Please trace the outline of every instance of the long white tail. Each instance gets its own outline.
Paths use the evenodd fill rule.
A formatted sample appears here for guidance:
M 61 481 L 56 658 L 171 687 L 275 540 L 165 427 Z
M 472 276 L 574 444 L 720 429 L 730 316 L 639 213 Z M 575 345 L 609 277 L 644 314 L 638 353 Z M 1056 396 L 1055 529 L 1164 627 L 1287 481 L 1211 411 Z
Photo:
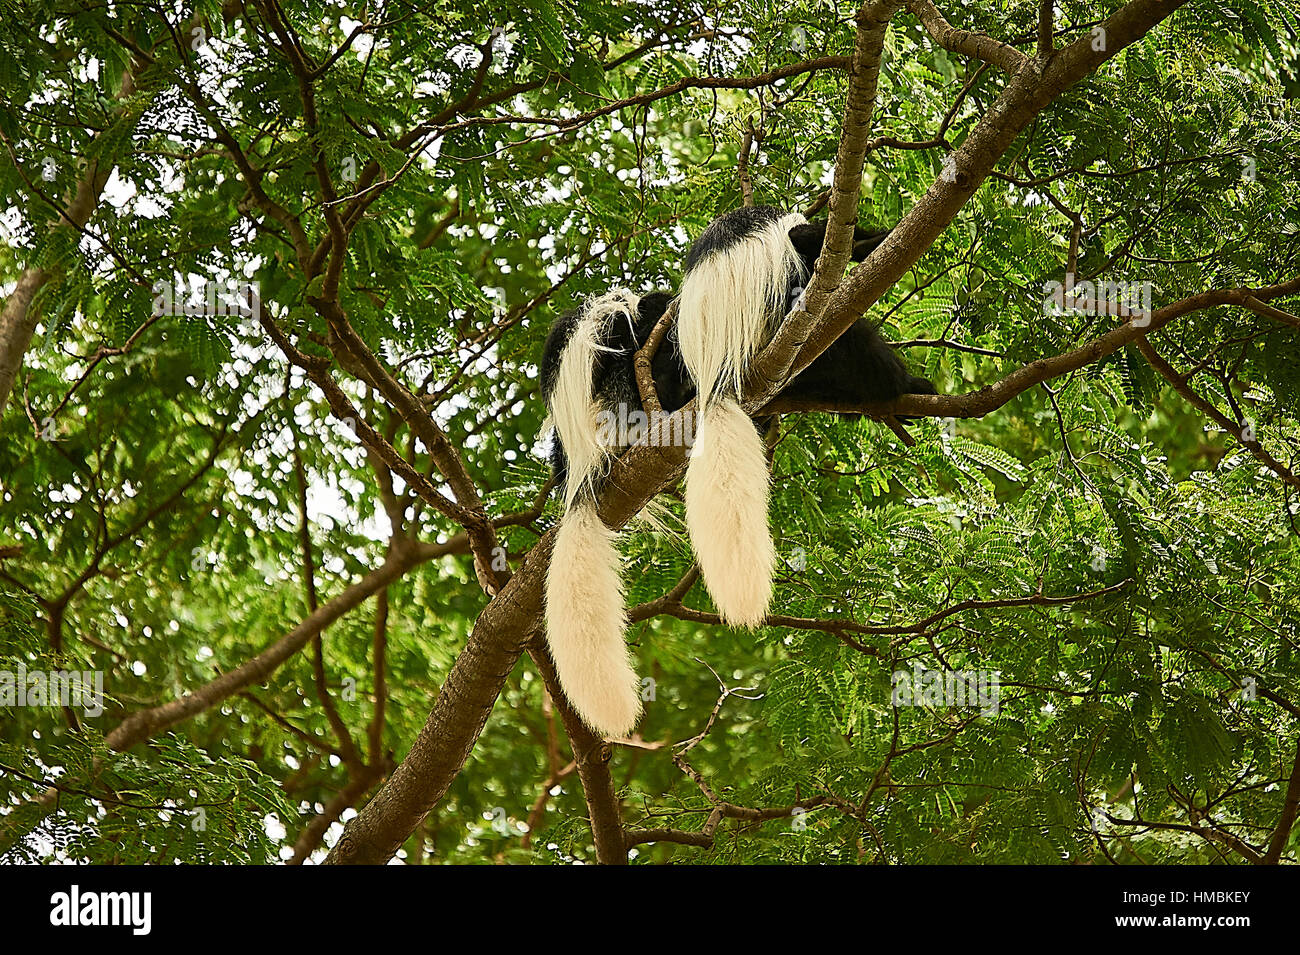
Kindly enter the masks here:
M 765 619 L 770 603 L 776 553 L 768 525 L 769 474 L 763 442 L 750 418 L 732 397 L 717 397 L 705 410 L 696 432 L 686 474 L 685 504 L 688 532 L 706 585 L 724 621 L 735 626 L 756 627 Z
M 678 329 L 683 360 L 696 384 L 699 420 L 687 470 L 685 498 L 688 532 L 706 585 L 724 621 L 737 626 L 757 627 L 765 619 L 771 598 L 776 553 L 768 524 L 769 473 L 762 439 L 736 399 L 751 360 L 768 341 L 789 303 L 785 298 L 792 278 L 802 278 L 803 264 L 789 238 L 789 229 L 807 221 L 796 212 L 772 221 L 767 226 L 701 259 L 683 279 Z
M 624 637 L 626 618 L 620 555 L 615 545 L 616 535 L 601 521 L 591 501 L 582 500 L 565 512 L 557 534 L 546 579 L 545 598 L 547 640 L 565 696 L 583 721 L 594 730 L 608 737 L 624 737 L 632 731 L 642 711 L 638 679 L 631 665 Z
M 610 321 L 634 321 L 640 297 L 625 289 L 617 289 L 587 302 L 562 354 L 557 380 L 550 398 L 551 414 L 567 459 L 567 475 L 563 495 L 566 509 L 559 526 L 544 587 L 547 639 L 563 691 L 576 712 L 595 731 L 609 737 L 626 736 L 634 728 L 641 711 L 639 685 L 625 642 L 626 615 L 620 557 L 614 532 L 600 520 L 592 500 L 598 478 L 617 449 L 601 440 L 597 417 L 600 410 L 593 392 L 593 373 Z

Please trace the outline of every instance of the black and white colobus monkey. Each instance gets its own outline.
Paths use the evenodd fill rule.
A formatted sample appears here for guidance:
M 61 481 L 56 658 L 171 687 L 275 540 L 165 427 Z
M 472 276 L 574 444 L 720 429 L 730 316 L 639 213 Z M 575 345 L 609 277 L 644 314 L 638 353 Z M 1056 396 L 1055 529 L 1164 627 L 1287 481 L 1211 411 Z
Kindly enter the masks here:
M 615 533 L 600 520 L 593 502 L 611 459 L 621 451 L 601 422 L 601 416 L 643 410 L 634 370 L 634 358 L 673 298 L 662 291 L 642 297 L 621 288 L 589 300 L 557 320 L 547 336 L 541 367 L 541 389 L 555 433 L 551 461 L 566 507 L 555 539 L 545 586 L 547 640 L 564 693 L 577 713 L 593 729 L 609 736 L 626 735 L 635 725 L 641 710 L 638 682 L 623 636 L 626 624 L 622 573 Z M 666 339 L 656 354 L 652 369 L 661 403 L 667 412 L 679 409 L 692 398 L 689 379 L 675 347 Z
M 826 225 L 769 207 L 746 207 L 714 219 L 688 251 L 677 322 L 656 353 L 652 371 L 664 411 L 675 411 L 699 395 L 699 416 L 686 474 L 686 527 L 706 585 L 724 622 L 756 628 L 768 614 L 776 556 L 767 521 L 769 476 L 762 436 L 737 399 L 752 358 L 768 343 L 811 276 L 822 247 Z M 593 502 L 611 458 L 623 449 L 602 439 L 601 413 L 642 410 L 632 362 L 672 299 L 663 291 L 641 297 L 621 288 L 593 299 L 556 321 L 547 339 L 541 369 L 541 388 L 557 435 L 552 455 L 566 507 L 556 538 L 546 584 L 547 639 L 567 698 L 589 727 L 610 737 L 628 734 L 640 715 L 640 692 L 623 636 L 626 623 L 621 566 L 615 535 L 597 516 Z M 869 321 L 862 318 L 784 389 L 783 396 L 855 405 L 890 400 L 902 393 L 935 393 L 931 381 L 912 376 Z M 852 261 L 861 261 L 889 234 L 855 228 Z

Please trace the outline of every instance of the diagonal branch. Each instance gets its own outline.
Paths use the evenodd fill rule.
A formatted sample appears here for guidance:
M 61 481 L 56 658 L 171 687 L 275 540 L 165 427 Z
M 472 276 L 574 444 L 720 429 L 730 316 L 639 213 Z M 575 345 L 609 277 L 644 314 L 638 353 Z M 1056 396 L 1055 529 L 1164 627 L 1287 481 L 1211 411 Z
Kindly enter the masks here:
M 1156 350 L 1147 338 L 1138 338 L 1136 345 L 1151 366 L 1191 405 L 1211 419 L 1226 432 L 1233 435 L 1251 454 L 1288 484 L 1300 490 L 1300 478 L 1268 452 L 1258 438 L 1246 435 L 1245 422 L 1234 422 L 1193 390 L 1187 378 L 1179 374 Z
M 831 294 L 838 285 L 849 262 L 857 219 L 862 172 L 877 92 L 885 29 L 899 5 L 899 0 L 871 0 L 858 11 L 855 47 L 849 71 L 849 86 L 829 203 L 828 222 L 822 250 L 805 297 L 805 310 L 812 315 L 821 315 Z
M 903 395 L 894 402 L 860 407 L 826 405 L 815 410 L 867 413 L 878 416 L 890 413 L 909 415 L 965 418 L 980 417 L 998 409 L 1025 390 L 1097 362 L 1119 349 L 1187 314 L 1221 305 L 1247 306 L 1249 300 L 1270 300 L 1300 293 L 1300 276 L 1276 285 L 1259 288 L 1215 289 L 1203 291 L 1156 310 L 1141 323 L 1131 320 L 1070 351 L 1023 365 L 994 383 L 972 392 L 954 395 Z M 772 409 L 785 410 L 785 402 L 779 399 L 763 408 L 764 413 L 772 413 Z
M 930 0 L 907 0 L 907 7 L 921 22 L 926 31 L 936 43 L 948 51 L 980 59 L 998 67 L 1010 74 L 1018 73 L 1029 61 L 1022 53 L 1011 46 L 986 35 L 953 27 L 942 15 Z
M 529 647 L 529 652 L 560 715 L 572 748 L 575 762 L 586 800 L 598 863 L 606 865 L 627 865 L 627 851 L 618 800 L 609 767 L 613 751 L 609 743 L 595 735 L 576 714 L 563 694 L 555 668 L 545 641 L 539 631 Z
M 1265 854 L 1261 861 L 1265 864 L 1275 865 L 1279 863 L 1283 852 L 1295 823 L 1300 807 L 1300 744 L 1298 744 L 1296 756 L 1286 792 L 1283 811 Z
M 0 315 L 0 415 L 1 417 L 35 331 L 40 312 L 32 307 L 38 292 L 54 277 L 54 272 L 47 268 L 29 267 L 22 272 L 14 289 L 7 297 Z M 60 210 L 60 219 L 51 226 L 51 230 L 70 228 L 79 231 L 83 230 L 95 210 L 112 170 L 101 166 L 100 161 L 91 159 L 86 165 L 66 209 Z M 119 102 L 129 100 L 136 91 L 135 64 L 130 64 L 123 73 L 121 84 L 115 98 Z M 103 136 L 96 134 L 91 146 Z
M 110 750 L 122 751 L 162 730 L 185 720 L 211 707 L 249 685 L 265 679 L 285 661 L 305 646 L 326 627 L 419 564 L 436 557 L 463 551 L 467 543 L 463 534 L 443 544 L 406 546 L 394 550 L 383 564 L 318 608 L 287 633 L 256 656 L 197 689 L 169 702 L 132 713 L 107 735 L 105 741 Z
M 746 410 L 756 411 L 777 395 L 790 375 L 803 370 L 903 277 L 959 213 L 1016 138 L 1052 100 L 1165 19 L 1187 0 L 1133 0 L 1105 21 L 1107 41 L 1102 50 L 1094 49 L 1090 37 L 1084 37 L 1060 51 L 1048 61 L 1031 61 L 1035 68 L 1018 71 L 950 160 L 947 172 L 939 178 L 867 260 L 853 270 L 833 294 L 820 315 L 812 311 L 791 315 L 755 365 L 747 391 Z
M 190 718 L 253 683 L 266 678 L 286 660 L 309 643 L 314 636 L 418 565 L 445 556 L 468 553 L 468 536 L 462 532 L 440 543 L 410 542 L 403 537 L 394 538 L 387 558 L 383 564 L 323 604 L 272 645 L 241 665 L 175 700 L 133 713 L 106 736 L 108 749 L 122 751 L 164 729 Z M 544 502 L 538 502 L 535 507 L 496 519 L 494 523 L 499 527 L 528 524 L 537 517 Z

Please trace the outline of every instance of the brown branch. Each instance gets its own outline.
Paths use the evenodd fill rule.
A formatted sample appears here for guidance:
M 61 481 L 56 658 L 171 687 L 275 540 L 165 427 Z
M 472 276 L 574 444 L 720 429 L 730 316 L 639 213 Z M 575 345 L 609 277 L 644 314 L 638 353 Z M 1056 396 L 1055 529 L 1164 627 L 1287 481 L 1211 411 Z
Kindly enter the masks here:
M 827 802 L 826 796 L 818 796 L 786 807 L 757 809 L 739 806 L 721 799 L 707 783 L 701 773 L 692 767 L 686 760 L 686 755 L 705 738 L 715 725 L 726 700 L 733 695 L 741 695 L 741 691 L 726 686 L 714 671 L 721 688 L 721 692 L 701 731 L 694 736 L 673 746 L 677 750 L 672 761 L 694 782 L 712 806 L 709 816 L 700 832 L 669 829 L 644 829 L 625 831 L 624 836 L 624 852 L 636 845 L 654 842 L 669 842 L 706 848 L 713 847 L 716 828 L 725 817 L 753 823 L 793 816 L 796 810 L 814 808 Z M 675 589 L 684 593 L 694 579 L 692 573 L 687 574 Z
M 754 206 L 752 177 L 749 169 L 750 155 L 756 139 L 756 134 L 751 117 L 748 121 L 739 152 L 737 168 L 737 173 L 741 189 L 743 206 L 750 207 Z
M 938 132 L 928 140 L 916 141 L 905 141 L 889 136 L 878 137 L 868 142 L 866 148 L 867 155 L 881 148 L 892 148 L 906 150 L 923 150 L 942 146 L 950 148 L 947 138 L 947 133 L 966 98 L 975 84 L 989 67 L 989 63 L 981 63 L 968 78 L 943 117 Z
M 418 249 L 423 250 L 428 249 L 435 244 L 459 216 L 461 211 L 459 197 L 455 197 L 447 210 L 434 226 L 428 235 L 418 243 Z
M 551 797 L 551 790 L 562 781 L 572 775 L 577 769 L 577 763 L 571 760 L 565 766 L 550 773 L 542 785 L 526 820 L 527 832 L 522 836 L 521 844 L 522 848 L 529 848 L 535 831 L 541 826 L 545 813 L 546 807 Z
M 1038 35 L 1037 56 L 1042 57 L 1047 57 L 1053 52 L 1054 40 L 1054 17 L 1056 0 L 1040 0 Z
M 725 77 L 699 76 L 685 77 L 665 87 L 612 102 L 592 110 L 571 117 L 555 118 L 542 116 L 504 115 L 489 117 L 475 117 L 436 129 L 440 135 L 467 128 L 505 124 L 538 125 L 550 127 L 557 131 L 567 131 L 586 125 L 601 117 L 630 108 L 640 107 L 691 89 L 727 89 L 750 90 L 774 85 L 781 80 L 828 69 L 843 69 L 848 67 L 851 58 L 842 56 L 826 56 L 782 66 L 767 72 L 746 77 Z M 416 128 L 425 132 L 433 131 L 431 126 Z
M 693 565 L 690 569 L 668 593 L 654 600 L 641 604 L 629 611 L 629 623 L 639 622 L 680 607 L 682 600 L 698 580 L 700 572 L 697 565 Z
M 263 187 L 264 171 L 254 166 L 231 131 L 227 127 L 213 106 L 204 96 L 201 88 L 193 78 L 177 72 L 178 85 L 211 128 L 217 140 L 235 164 L 254 204 L 264 213 L 285 227 L 299 265 L 308 279 L 316 275 L 311 263 L 311 245 L 300 219 L 268 194 Z M 185 43 L 177 36 L 175 42 L 178 50 L 185 56 Z
M 831 294 L 838 285 L 850 260 L 858 209 L 863 165 L 876 99 L 885 31 L 891 18 L 900 5 L 899 0 L 872 0 L 862 6 L 856 17 L 855 47 L 849 70 L 849 85 L 829 202 L 828 220 L 822 249 L 804 298 L 804 309 L 814 317 L 821 314 Z
M 32 307 L 37 294 L 56 274 L 47 268 L 31 267 L 21 273 L 12 292 L 7 296 L 0 317 L 0 415 L 2 415 L 33 337 L 40 316 Z M 81 231 L 91 217 L 111 173 L 111 168 L 103 168 L 96 159 L 87 163 L 65 211 L 61 209 L 60 220 L 50 226 L 51 230 L 70 228 Z M 121 85 L 114 98 L 119 102 L 130 99 L 135 93 L 135 65 L 131 64 L 123 72 Z M 91 144 L 99 140 L 101 134 L 97 134 Z
M 381 864 L 387 861 L 445 793 L 478 738 L 505 681 L 532 637 L 542 602 L 542 580 L 555 534 L 549 530 L 526 556 L 522 567 L 479 615 L 463 650 L 457 657 L 442 686 L 425 723 L 406 756 L 381 789 L 354 817 L 325 861 L 330 864 Z
M 1142 323 L 1130 320 L 1073 350 L 1023 365 L 996 382 L 976 391 L 955 395 L 903 395 L 894 402 L 867 406 L 828 403 L 802 409 L 866 414 L 880 416 L 889 413 L 913 416 L 956 417 L 981 417 L 996 410 L 1026 390 L 1095 363 L 1119 349 L 1187 314 L 1222 305 L 1246 305 L 1248 298 L 1265 301 L 1300 293 L 1300 276 L 1279 284 L 1260 288 L 1217 289 L 1200 292 L 1154 311 Z
M 384 758 L 382 743 L 385 724 L 388 693 L 386 674 L 388 637 L 387 633 L 389 612 L 389 589 L 385 588 L 378 593 L 372 647 L 372 664 L 374 672 L 374 708 L 368 731 L 368 760 L 371 765 L 379 765 Z
M 286 864 L 301 865 L 317 849 L 329 828 L 371 788 L 381 776 L 381 772 L 365 768 L 361 774 L 352 777 L 343 788 L 332 797 L 321 812 L 314 816 L 295 841 L 292 854 Z
M 773 85 L 782 80 L 827 69 L 845 69 L 849 63 L 849 56 L 826 56 L 783 66 L 768 72 L 747 77 L 723 77 L 699 76 L 685 77 L 663 88 L 625 98 L 577 115 L 560 119 L 550 117 L 509 114 L 493 116 L 472 116 L 456 122 L 448 122 L 469 107 L 483 108 L 512 99 L 517 93 L 539 88 L 544 81 L 534 81 L 481 97 L 476 102 L 456 104 L 412 128 L 393 144 L 405 152 L 418 144 L 421 151 L 434 140 L 464 129 L 497 125 L 537 125 L 552 128 L 548 135 L 580 128 L 600 118 L 626 109 L 642 107 L 661 99 L 677 95 L 691 89 L 756 89 Z M 373 160 L 362 169 L 354 196 L 345 207 L 343 219 L 349 226 L 354 225 L 366 208 L 397 180 L 397 176 L 375 183 L 382 170 Z M 324 251 L 324 242 L 316 253 L 317 260 Z M 526 137 L 520 142 L 528 142 L 540 137 Z
M 1200 836 L 1208 841 L 1223 843 L 1254 864 L 1262 864 L 1263 858 L 1257 850 L 1236 836 L 1217 828 L 1193 824 L 1161 822 L 1138 819 L 1126 819 L 1117 817 L 1103 810 L 1102 814 L 1114 825 L 1129 827 L 1140 827 L 1150 830 L 1160 830 L 1189 832 Z
M 1098 590 L 1075 595 L 1050 596 L 1040 593 L 1018 598 L 1000 598 L 984 600 L 968 599 L 935 612 L 914 623 L 897 625 L 869 625 L 850 620 L 834 618 L 810 618 L 773 614 L 764 619 L 763 625 L 793 629 L 825 632 L 869 655 L 880 656 L 880 649 L 846 638 L 846 634 L 877 635 L 921 635 L 931 632 L 935 625 L 952 616 L 970 611 L 1036 606 L 1055 606 L 1069 604 L 1113 594 L 1133 584 L 1132 577 L 1118 583 Z M 697 623 L 720 624 L 722 619 L 716 614 L 684 606 L 676 588 L 672 593 L 634 608 L 629 612 L 629 621 L 638 622 L 660 614 Z M 689 576 L 684 581 L 694 579 Z
M 475 485 L 460 454 L 414 393 L 386 370 L 352 327 L 337 302 L 321 298 L 313 303 L 330 326 L 330 349 L 344 366 L 377 389 L 423 443 L 438 469 L 451 487 L 462 516 L 458 521 L 468 531 L 478 580 L 489 594 L 497 593 L 507 576 L 493 567 L 497 541 Z M 318 375 L 328 378 L 328 372 L 320 368 Z
M 1203 413 L 1230 434 L 1258 460 L 1291 486 L 1300 488 L 1300 478 L 1268 452 L 1256 437 L 1247 437 L 1244 428 L 1245 422 L 1237 423 L 1232 421 L 1209 402 L 1194 392 L 1187 379 L 1180 375 L 1155 349 L 1148 339 L 1140 337 L 1135 344 L 1151 366 L 1191 405 Z
M 654 413 L 662 413 L 663 409 L 656 388 L 653 375 L 653 361 L 661 344 L 677 317 L 679 306 L 679 299 L 674 299 L 654 327 L 643 346 L 637 352 L 634 359 L 634 372 L 643 407 L 647 415 L 653 419 Z
M 445 556 L 468 553 L 468 537 L 462 532 L 441 543 L 417 543 L 398 538 L 393 541 L 385 563 L 324 604 L 260 654 L 231 671 L 173 701 L 131 714 L 105 738 L 109 749 L 121 751 L 161 730 L 194 716 L 247 686 L 266 678 L 283 662 L 307 644 L 314 635 L 420 564 Z M 529 510 L 513 513 L 493 521 L 497 527 L 527 525 L 540 515 L 544 502 L 544 495 Z
M 141 323 L 121 346 L 112 347 L 100 345 L 93 354 L 80 360 L 87 362 L 85 369 L 64 395 L 57 405 L 48 413 L 47 418 L 52 419 L 58 416 L 76 392 L 90 377 L 99 364 L 106 358 L 124 355 L 132 350 L 147 330 L 161 319 L 162 315 L 152 315 Z
M 307 644 L 316 634 L 418 564 L 436 557 L 460 551 L 467 547 L 467 540 L 461 535 L 445 544 L 408 546 L 395 550 L 382 565 L 332 599 L 259 654 L 201 687 L 173 701 L 133 713 L 106 736 L 106 744 L 110 750 L 122 751 L 164 729 L 191 717 L 211 707 L 247 686 L 265 679 L 286 660 Z
M 329 359 L 306 354 L 297 349 L 269 315 L 261 315 L 261 323 L 264 329 L 292 364 L 302 368 L 322 392 L 333 413 L 338 420 L 352 425 L 354 431 L 366 446 L 374 450 L 387 466 L 397 473 L 424 500 L 445 516 L 464 527 L 468 527 L 473 521 L 472 515 L 459 505 L 444 496 L 418 471 L 372 426 L 361 416 L 348 397 L 329 374 Z
M 111 551 L 136 535 L 160 516 L 170 511 L 199 480 L 215 465 L 226 436 L 225 425 L 215 438 L 205 461 L 170 494 L 152 506 L 118 533 L 109 535 L 105 514 L 101 513 L 103 537 L 83 570 L 59 595 L 50 600 L 42 602 L 47 611 L 51 645 L 57 652 L 61 647 L 61 629 L 66 609 L 72 600 L 92 578 L 100 574 L 103 560 Z
M 1259 314 L 1296 328 L 1300 328 L 1300 317 L 1271 305 L 1260 301 L 1252 296 L 1247 296 L 1242 303 L 1245 307 Z
M 314 82 L 315 66 L 276 0 L 252 0 L 279 41 L 277 48 L 286 58 L 298 84 L 304 123 L 311 150 L 310 162 L 323 200 L 321 207 L 329 232 L 328 255 L 320 298 L 337 307 L 340 278 L 346 259 L 349 231 L 337 209 L 338 198 L 321 143 L 321 130 L 316 105 Z M 312 259 L 301 263 L 305 272 L 314 276 L 319 266 L 323 243 L 313 255 Z
M 966 56 L 974 57 L 996 66 L 1010 74 L 1018 73 L 1030 61 L 1012 46 L 985 35 L 953 27 L 929 0 L 907 0 L 907 7 L 916 16 L 932 39 L 946 50 Z
M 856 223 L 864 160 L 869 147 L 868 139 L 877 92 L 886 26 L 901 4 L 901 0 L 870 0 L 861 7 L 856 18 L 855 48 L 849 71 L 849 87 L 829 200 L 828 221 L 821 252 L 803 300 L 803 309 L 811 316 L 820 316 L 849 263 Z M 916 442 L 891 414 L 883 418 L 906 447 Z
M 511 329 L 527 315 L 550 299 L 575 276 L 583 273 L 591 263 L 609 254 L 617 247 L 629 243 L 632 239 L 677 222 L 683 214 L 677 213 L 662 218 L 639 229 L 631 231 L 604 245 L 591 244 L 602 251 L 590 251 L 582 257 L 545 291 L 539 293 L 529 300 L 511 308 L 502 319 L 482 331 L 477 337 L 462 343 L 460 347 L 468 350 L 470 344 L 479 346 L 466 356 L 460 367 L 438 390 L 422 399 L 427 407 L 434 407 L 445 398 L 477 361 Z
M 1179 645 L 1184 649 L 1193 653 L 1205 660 L 1210 666 L 1223 675 L 1235 686 L 1241 686 L 1240 681 L 1234 674 L 1209 652 L 1197 646 L 1183 642 Z M 1256 688 L 1258 695 L 1268 700 L 1298 719 L 1300 719 L 1300 706 L 1266 687 L 1261 685 Z
M 605 865 L 627 865 L 627 855 L 619 806 L 609 767 L 613 752 L 611 745 L 593 733 L 570 706 L 562 691 L 549 651 L 539 629 L 528 649 L 568 735 L 586 800 L 598 862 Z
M 698 832 L 673 829 L 639 829 L 629 830 L 626 834 L 626 844 L 628 849 L 643 844 L 665 842 L 704 848 L 712 848 L 714 841 L 714 831 L 721 818 L 721 813 L 715 809 L 706 821 L 705 828 Z
M 723 818 L 734 819 L 753 824 L 771 820 L 792 818 L 798 810 L 806 810 L 829 804 L 828 796 L 820 795 L 783 807 L 751 808 L 724 802 L 715 805 L 701 830 L 697 832 L 672 829 L 639 829 L 627 831 L 626 844 L 628 849 L 637 845 L 658 842 L 667 842 L 704 848 L 713 848 L 716 830 Z
M 1275 865 L 1279 863 L 1300 809 L 1300 744 L 1297 744 L 1297 753 L 1287 787 L 1282 814 L 1274 831 L 1267 850 L 1261 861 L 1264 864 Z
M 803 370 L 907 272 L 951 222 L 1025 127 L 1055 98 L 1166 18 L 1187 0 L 1133 0 L 1106 20 L 1108 42 L 1104 50 L 1094 50 L 1089 36 L 1072 43 L 1036 69 L 1018 71 L 950 160 L 950 172 L 940 177 L 867 260 L 849 273 L 819 316 L 811 312 L 793 314 L 755 364 L 746 393 L 746 406 L 755 411 L 776 396 L 790 376 Z
M 310 747 L 338 757 L 341 761 L 344 753 L 327 739 L 320 737 L 297 726 L 251 691 L 242 690 L 237 695 L 251 703 L 274 723 L 291 735 L 301 740 Z

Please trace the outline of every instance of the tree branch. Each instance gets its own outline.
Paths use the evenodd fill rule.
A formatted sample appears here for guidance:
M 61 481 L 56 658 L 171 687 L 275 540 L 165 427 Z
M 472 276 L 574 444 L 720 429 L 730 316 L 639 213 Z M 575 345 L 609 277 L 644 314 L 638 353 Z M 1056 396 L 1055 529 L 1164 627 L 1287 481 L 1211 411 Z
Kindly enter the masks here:
M 953 27 L 942 15 L 930 0 L 907 0 L 907 7 L 921 22 L 926 31 L 936 43 L 948 51 L 980 59 L 998 67 L 1010 74 L 1018 73 L 1029 61 L 1026 57 L 1012 46 L 985 35 Z
M 1193 391 L 1187 379 L 1180 375 L 1155 349 L 1147 338 L 1138 338 L 1136 345 L 1148 362 L 1174 389 L 1179 395 L 1230 434 L 1257 459 L 1288 484 L 1300 490 L 1300 478 L 1267 451 L 1257 437 L 1248 436 L 1245 432 L 1245 422 L 1233 422 L 1211 404 Z
M 1300 809 L 1300 744 L 1297 744 L 1297 752 L 1288 784 L 1282 814 L 1272 836 L 1267 850 L 1262 860 L 1263 864 L 1275 865 L 1279 863 Z

